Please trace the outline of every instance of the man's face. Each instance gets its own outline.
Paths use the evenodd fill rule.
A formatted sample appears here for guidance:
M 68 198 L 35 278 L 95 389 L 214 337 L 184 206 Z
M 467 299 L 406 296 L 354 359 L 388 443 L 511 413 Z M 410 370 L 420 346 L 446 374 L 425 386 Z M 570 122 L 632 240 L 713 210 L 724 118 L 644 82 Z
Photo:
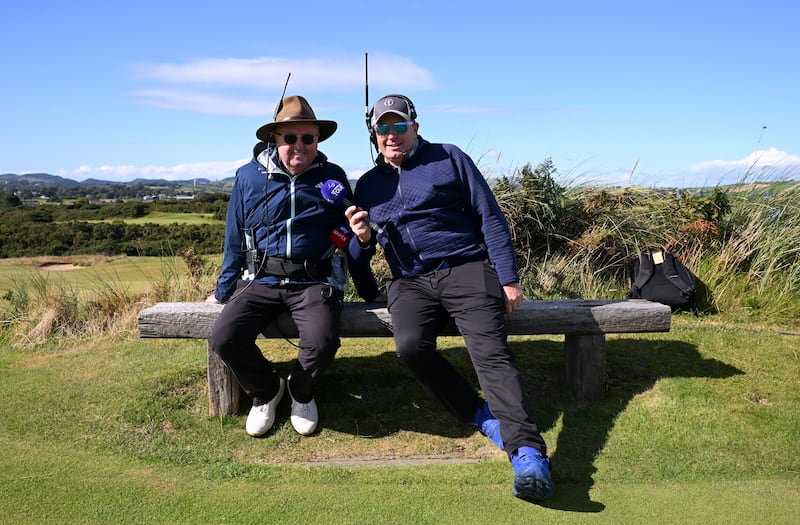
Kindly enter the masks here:
M 280 160 L 292 175 L 296 175 L 307 169 L 317 156 L 317 140 L 319 136 L 319 129 L 317 124 L 311 123 L 294 122 L 279 125 L 274 134 Z M 304 143 L 310 141 L 310 144 Z
M 396 124 L 407 122 L 400 116 L 392 112 L 380 118 L 376 126 L 376 137 L 379 150 L 389 164 L 396 166 L 400 166 L 405 158 L 406 154 L 413 146 L 416 139 L 419 125 L 415 122 L 408 125 L 405 133 L 399 133 Z M 381 129 L 382 125 L 387 132 L 386 134 L 381 134 Z

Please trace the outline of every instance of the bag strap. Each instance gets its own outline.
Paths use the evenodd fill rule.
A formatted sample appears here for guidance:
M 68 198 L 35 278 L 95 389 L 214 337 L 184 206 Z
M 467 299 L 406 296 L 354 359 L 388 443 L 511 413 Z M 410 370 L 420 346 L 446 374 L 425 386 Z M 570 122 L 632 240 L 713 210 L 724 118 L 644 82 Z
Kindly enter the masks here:
M 692 283 L 687 283 L 681 276 L 677 270 L 674 258 L 671 254 L 667 253 L 664 260 L 664 274 L 675 286 L 679 288 L 684 295 L 688 297 L 695 291 L 695 287 Z
M 697 304 L 697 299 L 696 294 L 697 288 L 694 283 L 686 283 L 677 270 L 677 267 L 674 258 L 671 254 L 666 254 L 665 261 L 664 275 L 677 287 L 681 290 L 681 294 L 689 300 L 690 307 L 696 317 L 699 315 Z
M 642 288 L 653 275 L 654 271 L 654 263 L 650 252 L 642 252 L 639 257 L 640 261 L 639 268 L 632 286 L 633 290 L 640 291 Z

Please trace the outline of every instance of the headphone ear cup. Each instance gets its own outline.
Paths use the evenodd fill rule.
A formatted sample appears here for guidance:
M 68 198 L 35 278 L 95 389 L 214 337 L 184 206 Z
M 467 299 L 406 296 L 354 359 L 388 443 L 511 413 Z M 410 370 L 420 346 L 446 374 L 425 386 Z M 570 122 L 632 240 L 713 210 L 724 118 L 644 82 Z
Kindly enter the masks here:
M 372 125 L 372 121 L 374 113 L 374 105 L 368 112 L 366 116 L 366 127 L 367 127 L 371 143 L 377 148 L 377 141 L 375 131 Z
M 409 116 L 411 117 L 412 121 L 416 121 L 417 119 L 417 115 L 415 107 L 412 101 L 408 98 L 404 96 L 402 98 L 407 102 L 410 112 Z

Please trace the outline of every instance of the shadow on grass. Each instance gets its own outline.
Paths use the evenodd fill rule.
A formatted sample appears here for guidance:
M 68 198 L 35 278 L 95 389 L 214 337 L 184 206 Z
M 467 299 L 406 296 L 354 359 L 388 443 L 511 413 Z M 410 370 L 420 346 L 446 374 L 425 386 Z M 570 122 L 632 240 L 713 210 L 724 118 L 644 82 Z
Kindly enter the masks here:
M 612 338 L 607 345 L 607 388 L 605 400 L 595 403 L 577 402 L 565 382 L 563 343 L 555 340 L 511 338 L 511 344 L 518 366 L 526 383 L 533 415 L 543 433 L 557 433 L 556 442 L 548 442 L 556 487 L 556 495 L 542 506 L 573 512 L 603 512 L 604 503 L 591 500 L 596 457 L 603 449 L 617 419 L 634 397 L 653 388 L 658 380 L 671 377 L 726 378 L 742 374 L 741 370 L 718 360 L 703 358 L 694 346 L 685 342 L 666 339 L 638 338 Z M 475 433 L 472 428 L 451 416 L 431 393 L 415 380 L 395 355 L 391 339 L 375 340 L 376 350 L 366 356 L 349 356 L 345 350 L 334 361 L 317 392 L 324 428 L 368 439 L 380 439 L 407 431 L 451 438 L 465 438 Z M 163 426 L 160 420 L 154 420 L 153 414 L 181 414 L 187 418 L 195 417 L 185 408 L 204 396 L 205 368 L 199 367 L 187 376 L 186 370 L 176 371 L 146 389 L 146 399 L 140 399 L 131 404 L 133 412 L 125 417 L 138 427 Z M 466 350 L 457 338 L 444 338 L 439 341 L 443 355 L 477 387 L 477 381 Z M 287 353 L 286 359 L 273 361 L 277 370 L 286 372 L 292 362 Z M 249 410 L 248 399 L 243 399 L 241 415 Z M 240 431 L 241 419 L 229 422 Z
M 744 373 L 739 369 L 714 359 L 704 359 L 693 345 L 679 341 L 639 339 L 614 339 L 607 343 L 608 374 L 606 398 L 602 402 L 590 403 L 575 401 L 565 382 L 563 343 L 545 340 L 512 341 L 511 345 L 528 389 L 532 411 L 541 430 L 545 432 L 562 423 L 556 443 L 549 443 L 556 490 L 554 498 L 544 503 L 546 507 L 577 512 L 602 512 L 604 504 L 590 500 L 590 491 L 595 471 L 594 460 L 603 448 L 617 418 L 635 396 L 652 388 L 658 379 L 672 377 L 727 378 Z M 449 437 L 466 437 L 473 433 L 472 428 L 455 420 L 428 391 L 421 387 L 390 350 L 370 357 L 338 357 L 321 386 L 319 396 L 331 408 L 324 424 L 327 428 L 364 437 L 381 437 L 405 430 Z M 477 386 L 477 382 L 465 348 L 461 346 L 439 348 L 452 364 Z

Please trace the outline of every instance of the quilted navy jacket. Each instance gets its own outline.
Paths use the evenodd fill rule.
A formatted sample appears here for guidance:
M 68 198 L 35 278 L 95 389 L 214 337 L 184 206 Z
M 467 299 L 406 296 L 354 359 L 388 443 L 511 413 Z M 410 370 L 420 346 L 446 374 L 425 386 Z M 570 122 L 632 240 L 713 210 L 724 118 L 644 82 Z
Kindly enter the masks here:
M 503 285 L 519 281 L 510 229 L 488 184 L 470 157 L 455 145 L 431 143 L 419 137 L 414 152 L 399 169 L 390 166 L 379 156 L 377 165 L 362 176 L 356 185 L 354 199 L 358 205 L 369 212 L 370 218 L 384 230 L 383 234 L 373 235 L 372 243 L 380 242 L 395 278 L 425 274 L 437 268 L 446 259 L 476 259 L 485 254 L 495 267 Z M 358 258 L 369 257 L 373 249 L 361 247 L 355 237 L 350 246 L 351 253 Z

